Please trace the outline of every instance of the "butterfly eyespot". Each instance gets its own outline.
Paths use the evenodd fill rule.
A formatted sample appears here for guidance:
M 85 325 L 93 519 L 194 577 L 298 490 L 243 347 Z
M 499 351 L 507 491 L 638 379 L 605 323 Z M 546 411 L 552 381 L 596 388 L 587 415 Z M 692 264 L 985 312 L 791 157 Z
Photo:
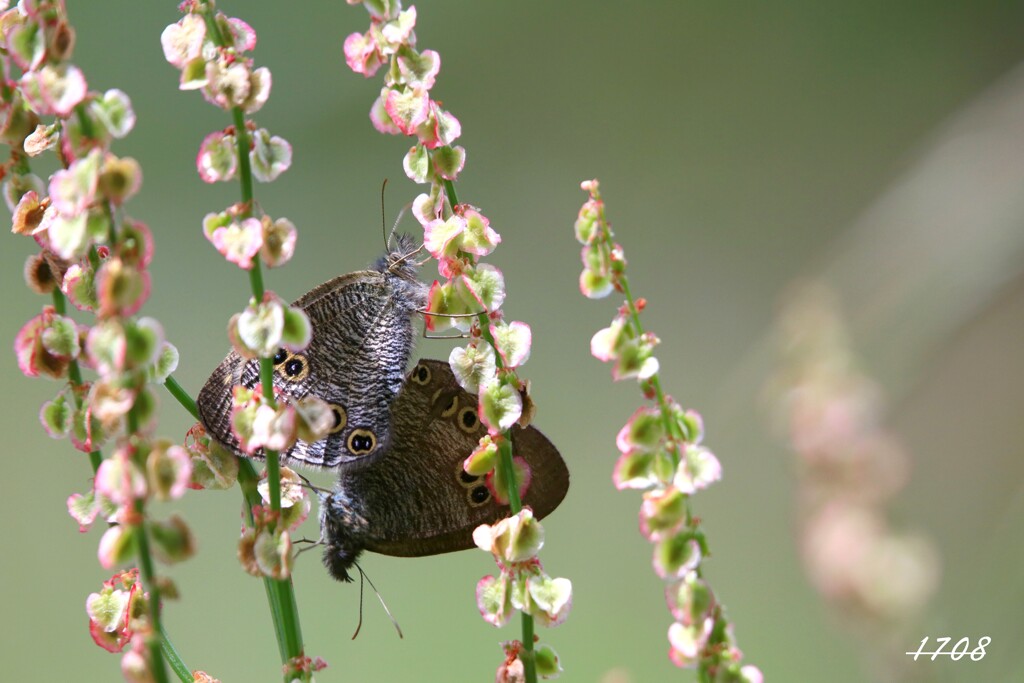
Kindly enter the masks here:
M 427 385 L 431 379 L 431 372 L 429 368 L 422 364 L 418 364 L 410 374 L 410 379 L 414 382 L 421 385 Z
M 375 450 L 377 443 L 377 439 L 372 431 L 365 429 L 355 429 L 349 436 L 347 442 L 348 450 L 355 455 L 363 455 Z
M 458 395 L 452 395 L 449 401 L 444 409 L 440 413 L 441 417 L 447 418 L 456 413 L 458 409 Z
M 282 348 L 278 348 L 276 352 L 273 357 L 273 365 L 277 366 L 285 362 L 289 355 L 289 353 L 286 349 Z
M 334 422 L 332 426 L 328 431 L 329 434 L 334 434 L 344 429 L 347 424 L 347 414 L 344 408 L 337 404 L 329 404 L 334 418 Z
M 304 355 L 298 354 L 294 354 L 285 361 L 281 367 L 284 375 L 290 381 L 301 381 L 307 377 L 309 370 L 308 363 Z
M 457 421 L 458 425 L 463 432 L 470 433 L 474 433 L 479 425 L 476 408 L 472 407 L 464 407 L 459 413 Z
M 475 507 L 482 505 L 490 499 L 490 490 L 484 485 L 479 485 L 469 490 L 468 497 L 471 505 Z
M 463 469 L 461 460 L 456 467 L 456 475 L 458 483 L 462 486 L 468 488 L 474 487 L 479 482 L 481 478 L 480 476 L 470 474 Z

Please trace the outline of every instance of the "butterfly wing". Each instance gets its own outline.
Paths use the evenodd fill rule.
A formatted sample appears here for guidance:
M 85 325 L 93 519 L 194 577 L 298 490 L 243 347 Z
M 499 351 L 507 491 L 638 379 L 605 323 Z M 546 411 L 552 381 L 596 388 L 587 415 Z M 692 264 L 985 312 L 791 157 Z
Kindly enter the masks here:
M 309 346 L 296 354 L 282 350 L 274 357 L 274 386 L 287 400 L 313 395 L 331 404 L 335 414 L 335 427 L 325 439 L 312 443 L 300 441 L 282 455 L 284 460 L 312 467 L 335 468 L 351 463 L 372 461 L 384 452 L 391 436 L 389 407 L 402 385 L 405 370 L 414 340 L 412 317 L 425 302 L 426 287 L 407 275 L 406 269 L 392 270 L 387 269 L 352 272 L 327 282 L 306 293 L 293 304 L 306 311 L 313 332 Z M 238 384 L 254 389 L 259 383 L 259 368 L 257 360 L 245 360 L 233 351 L 217 368 L 200 391 L 198 402 L 201 420 L 211 436 L 238 455 L 244 455 L 230 426 L 231 388 Z
M 476 415 L 477 397 L 460 388 L 445 361 L 421 360 L 409 374 L 407 381 L 392 406 L 393 439 L 387 454 L 371 467 L 341 472 L 339 488 L 349 500 L 358 500 L 366 528 L 360 530 L 361 542 L 369 550 L 395 556 L 417 556 L 443 553 L 473 547 L 472 532 L 479 524 L 495 522 L 509 515 L 509 506 L 498 503 L 482 477 L 469 477 L 461 466 L 486 432 Z M 530 484 L 523 501 L 540 519 L 555 509 L 567 493 L 569 478 L 567 467 L 553 444 L 537 428 L 512 428 L 514 456 L 522 457 L 530 471 Z

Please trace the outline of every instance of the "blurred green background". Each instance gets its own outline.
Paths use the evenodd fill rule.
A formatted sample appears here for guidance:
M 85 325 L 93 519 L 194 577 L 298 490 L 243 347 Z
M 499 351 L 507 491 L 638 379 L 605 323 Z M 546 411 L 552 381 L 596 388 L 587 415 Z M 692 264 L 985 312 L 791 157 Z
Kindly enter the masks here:
M 568 681 L 692 681 L 666 659 L 669 615 L 637 525 L 638 494 L 613 490 L 614 435 L 641 400 L 633 384 L 612 385 L 607 368 L 589 356 L 589 337 L 612 318 L 618 300 L 586 301 L 578 294 L 579 248 L 571 233 L 584 178 L 600 177 L 614 227 L 627 252 L 634 291 L 650 301 L 645 322 L 663 341 L 658 351 L 667 390 L 705 415 L 708 443 L 724 463 L 725 480 L 693 501 L 714 549 L 705 572 L 732 617 L 745 656 L 774 681 L 866 681 L 878 653 L 824 606 L 803 575 L 797 555 L 793 461 L 769 423 L 761 387 L 774 371 L 771 331 L 780 295 L 794 279 L 822 275 L 839 287 L 867 371 L 890 393 L 888 423 L 915 456 L 914 478 L 891 512 L 897 524 L 929 533 L 943 555 L 942 585 L 926 616 L 897 647 L 913 648 L 923 636 L 993 637 L 986 660 L 913 666 L 923 679 L 1021 681 L 1023 517 L 1024 262 L 1024 114 L 1022 78 L 1024 3 L 999 0 L 739 3 L 457 2 L 419 4 L 418 46 L 439 50 L 443 64 L 434 95 L 462 121 L 468 161 L 459 185 L 460 199 L 482 207 L 504 239 L 493 258 L 510 286 L 506 313 L 533 326 L 534 349 L 524 374 L 533 380 L 539 425 L 560 448 L 572 471 L 570 495 L 548 522 L 543 560 L 548 572 L 574 580 L 575 604 L 567 624 L 539 635 L 561 654 Z M 388 177 L 387 222 L 419 192 L 400 169 L 408 141 L 376 134 L 366 116 L 381 82 L 351 74 L 343 63 L 341 41 L 369 24 L 365 11 L 337 2 L 225 2 L 220 7 L 258 31 L 256 62 L 274 73 L 271 99 L 255 120 L 294 145 L 293 169 L 256 193 L 265 212 L 291 218 L 301 230 L 297 254 L 288 267 L 267 274 L 268 286 L 289 299 L 338 274 L 365 267 L 381 252 L 379 187 Z M 238 199 L 236 185 L 203 185 L 193 167 L 198 143 L 229 120 L 194 94 L 177 91 L 177 73 L 162 60 L 159 32 L 178 17 L 175 2 L 67 1 L 78 36 L 75 58 L 93 89 L 121 88 L 132 97 L 137 129 L 114 149 L 141 161 L 146 181 L 128 211 L 151 226 L 157 245 L 148 315 L 157 317 L 183 356 L 177 379 L 194 394 L 226 351 L 225 322 L 247 300 L 247 277 L 223 261 L 200 234 L 201 217 Z M 7 463 L 0 500 L 4 680 L 119 681 L 118 658 L 95 647 L 88 636 L 84 600 L 108 575 L 95 560 L 100 529 L 80 535 L 64 508 L 67 495 L 88 489 L 88 461 L 66 443 L 51 442 L 37 425 L 36 412 L 58 385 L 21 377 L 11 353 L 0 367 L 6 402 L 0 418 Z M 402 641 L 369 595 L 361 635 L 353 642 L 359 589 L 332 583 L 313 552 L 300 558 L 294 577 L 308 652 L 329 660 L 318 681 L 489 681 L 502 655 L 498 643 L 518 636 L 517 624 L 499 631 L 481 621 L 473 600 L 475 582 L 495 567 L 481 551 L 412 560 L 367 555 L 363 564 L 403 626 Z M 192 493 L 157 514 L 180 511 L 198 536 L 199 556 L 169 570 L 184 598 L 166 606 L 166 626 L 188 664 L 227 681 L 279 681 L 277 654 L 262 586 L 241 571 L 235 557 L 241 496 L 231 491 Z M 46 302 L 23 288 L 20 266 L 34 245 L 12 235 L 2 248 L 1 338 L 8 340 Z M 164 394 L 160 433 L 180 440 L 190 421 Z M 420 341 L 417 355 L 446 358 L 451 342 Z

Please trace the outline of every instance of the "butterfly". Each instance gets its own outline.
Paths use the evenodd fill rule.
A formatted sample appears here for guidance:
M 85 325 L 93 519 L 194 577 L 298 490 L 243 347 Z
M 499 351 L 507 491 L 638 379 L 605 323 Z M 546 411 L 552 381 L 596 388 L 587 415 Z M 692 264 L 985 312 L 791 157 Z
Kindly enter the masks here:
M 410 237 L 399 237 L 397 247 L 380 259 L 374 268 L 345 274 L 322 284 L 300 297 L 292 304 L 304 310 L 312 326 L 312 338 L 306 349 L 294 353 L 282 348 L 273 356 L 275 389 L 281 391 L 286 399 L 298 399 L 311 395 L 328 402 L 335 420 L 327 438 L 311 443 L 301 440 L 280 454 L 283 464 L 333 469 L 356 463 L 368 463 L 383 455 L 391 438 L 389 407 L 401 388 L 414 340 L 413 317 L 426 306 L 427 287 L 416 279 L 416 264 L 409 259 L 414 250 Z M 197 403 L 202 423 L 210 436 L 238 456 L 254 457 L 242 451 L 231 426 L 232 387 L 239 384 L 251 389 L 260 385 L 258 360 L 243 358 L 233 350 L 216 368 L 199 393 Z
M 462 464 L 487 432 L 477 414 L 477 397 L 461 388 L 446 361 L 423 359 L 414 367 L 391 407 L 393 438 L 387 453 L 370 467 L 342 468 L 335 490 L 321 495 L 320 510 L 321 536 L 325 546 L 323 562 L 332 576 L 341 581 L 351 581 L 348 571 L 363 550 L 403 557 L 432 555 L 474 547 L 472 532 L 477 526 L 496 522 L 510 514 L 509 506 L 498 501 L 487 478 L 466 474 Z M 512 427 L 513 454 L 521 459 L 527 484 L 522 503 L 532 508 L 535 518 L 543 518 L 559 505 L 568 491 L 569 470 L 555 447 L 536 427 Z

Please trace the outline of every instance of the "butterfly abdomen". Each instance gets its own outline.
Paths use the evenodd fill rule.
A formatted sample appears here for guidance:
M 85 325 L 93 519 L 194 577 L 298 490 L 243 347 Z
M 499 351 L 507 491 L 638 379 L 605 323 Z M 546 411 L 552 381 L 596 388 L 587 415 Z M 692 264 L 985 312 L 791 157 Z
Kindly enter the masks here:
M 330 575 L 338 581 L 351 582 L 352 578 L 347 571 L 353 566 L 365 547 L 368 524 L 361 501 L 347 495 L 344 490 L 337 490 L 329 495 L 322 496 L 320 502 L 320 519 L 322 536 L 325 542 L 325 548 L 322 559 Z

